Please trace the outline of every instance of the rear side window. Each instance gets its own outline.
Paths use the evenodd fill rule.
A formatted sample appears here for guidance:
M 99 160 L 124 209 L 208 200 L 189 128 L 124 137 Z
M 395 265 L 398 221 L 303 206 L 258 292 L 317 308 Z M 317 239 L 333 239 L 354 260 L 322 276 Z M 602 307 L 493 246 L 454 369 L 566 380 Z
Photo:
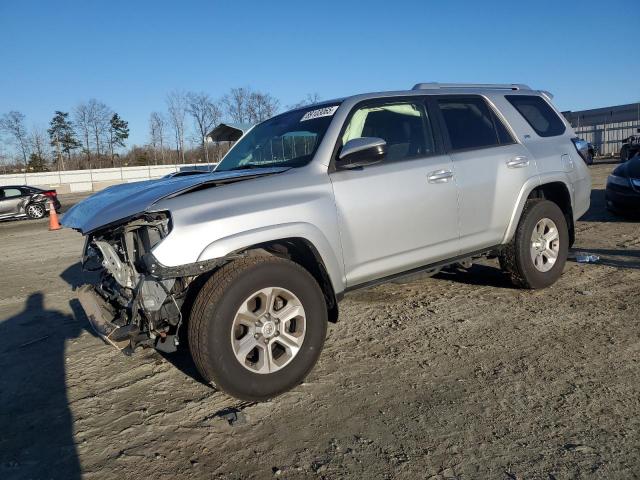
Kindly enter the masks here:
M 3 188 L 4 198 L 21 197 L 22 193 L 19 188 L 5 188 L 4 190 Z
M 437 101 L 442 113 L 451 144 L 452 150 L 459 150 L 488 147 L 514 143 L 513 138 L 497 116 L 492 112 L 484 100 L 478 97 L 463 97 L 459 98 L 444 98 Z
M 565 125 L 546 101 L 542 98 L 538 96 L 512 95 L 505 95 L 506 98 L 526 120 L 539 136 L 544 137 L 548 137 L 560 135 L 565 132 Z

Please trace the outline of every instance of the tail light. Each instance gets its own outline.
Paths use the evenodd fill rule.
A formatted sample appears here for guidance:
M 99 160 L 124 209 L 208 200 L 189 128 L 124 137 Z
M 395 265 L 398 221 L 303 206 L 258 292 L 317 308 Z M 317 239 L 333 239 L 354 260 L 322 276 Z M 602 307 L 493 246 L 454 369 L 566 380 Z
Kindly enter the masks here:
M 590 162 L 589 157 L 589 153 L 588 142 L 580 138 L 572 138 L 572 141 L 578 153 L 587 164 L 591 163 Z

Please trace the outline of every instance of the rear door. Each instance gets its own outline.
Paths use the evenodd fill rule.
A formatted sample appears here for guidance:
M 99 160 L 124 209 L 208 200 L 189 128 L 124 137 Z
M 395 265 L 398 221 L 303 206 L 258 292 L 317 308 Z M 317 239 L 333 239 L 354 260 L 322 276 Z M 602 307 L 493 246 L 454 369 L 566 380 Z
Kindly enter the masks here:
M 20 207 L 22 203 L 23 198 L 23 193 L 19 188 L 11 187 L 6 187 L 1 189 L 0 190 L 0 215 L 4 215 L 20 213 Z
M 456 255 L 458 251 L 457 192 L 453 176 L 451 159 L 444 153 L 422 99 L 415 97 L 405 100 L 392 99 L 371 101 L 355 106 L 346 122 L 340 140 L 341 146 L 349 140 L 361 137 L 378 137 L 387 141 L 387 157 L 380 163 L 359 169 L 333 171 L 330 175 L 339 218 L 347 285 L 349 287 L 404 271 Z
M 501 243 L 522 187 L 526 180 L 538 174 L 535 162 L 526 148 L 517 142 L 495 109 L 481 95 L 450 95 L 435 98 L 445 134 L 448 151 L 451 156 L 460 193 L 460 246 L 464 254 Z

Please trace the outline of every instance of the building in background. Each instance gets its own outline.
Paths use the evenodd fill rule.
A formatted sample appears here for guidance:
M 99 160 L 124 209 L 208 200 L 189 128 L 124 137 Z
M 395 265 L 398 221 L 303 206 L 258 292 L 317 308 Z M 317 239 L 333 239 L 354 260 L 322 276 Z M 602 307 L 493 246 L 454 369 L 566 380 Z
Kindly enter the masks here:
M 252 128 L 254 124 L 246 123 L 221 123 L 207 134 L 207 140 L 214 142 L 234 142 L 240 139 L 246 132 Z
M 629 104 L 585 110 L 575 112 L 571 111 L 562 112 L 565 117 L 571 124 L 578 136 L 594 145 L 597 155 L 618 155 L 623 141 L 630 136 L 639 134 L 640 125 L 640 103 Z

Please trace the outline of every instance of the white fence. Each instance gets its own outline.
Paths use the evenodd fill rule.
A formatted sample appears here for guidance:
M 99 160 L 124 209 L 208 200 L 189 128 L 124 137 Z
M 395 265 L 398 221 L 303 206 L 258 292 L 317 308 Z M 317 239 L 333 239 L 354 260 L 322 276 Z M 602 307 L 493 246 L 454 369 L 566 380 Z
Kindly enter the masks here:
M 111 185 L 159 178 L 167 174 L 183 170 L 202 169 L 208 166 L 213 167 L 214 163 L 210 165 L 200 163 L 196 164 L 166 165 L 131 167 L 97 169 L 89 170 L 79 170 L 51 172 L 9 174 L 0 175 L 0 186 L 7 185 L 26 185 L 50 189 L 55 189 L 60 193 L 84 192 L 101 190 Z
M 621 148 L 623 139 L 633 135 L 637 135 L 640 128 L 640 122 L 629 121 L 606 124 L 605 123 L 594 125 L 574 127 L 574 130 L 578 136 L 591 143 L 595 146 L 599 155 L 618 155 Z

